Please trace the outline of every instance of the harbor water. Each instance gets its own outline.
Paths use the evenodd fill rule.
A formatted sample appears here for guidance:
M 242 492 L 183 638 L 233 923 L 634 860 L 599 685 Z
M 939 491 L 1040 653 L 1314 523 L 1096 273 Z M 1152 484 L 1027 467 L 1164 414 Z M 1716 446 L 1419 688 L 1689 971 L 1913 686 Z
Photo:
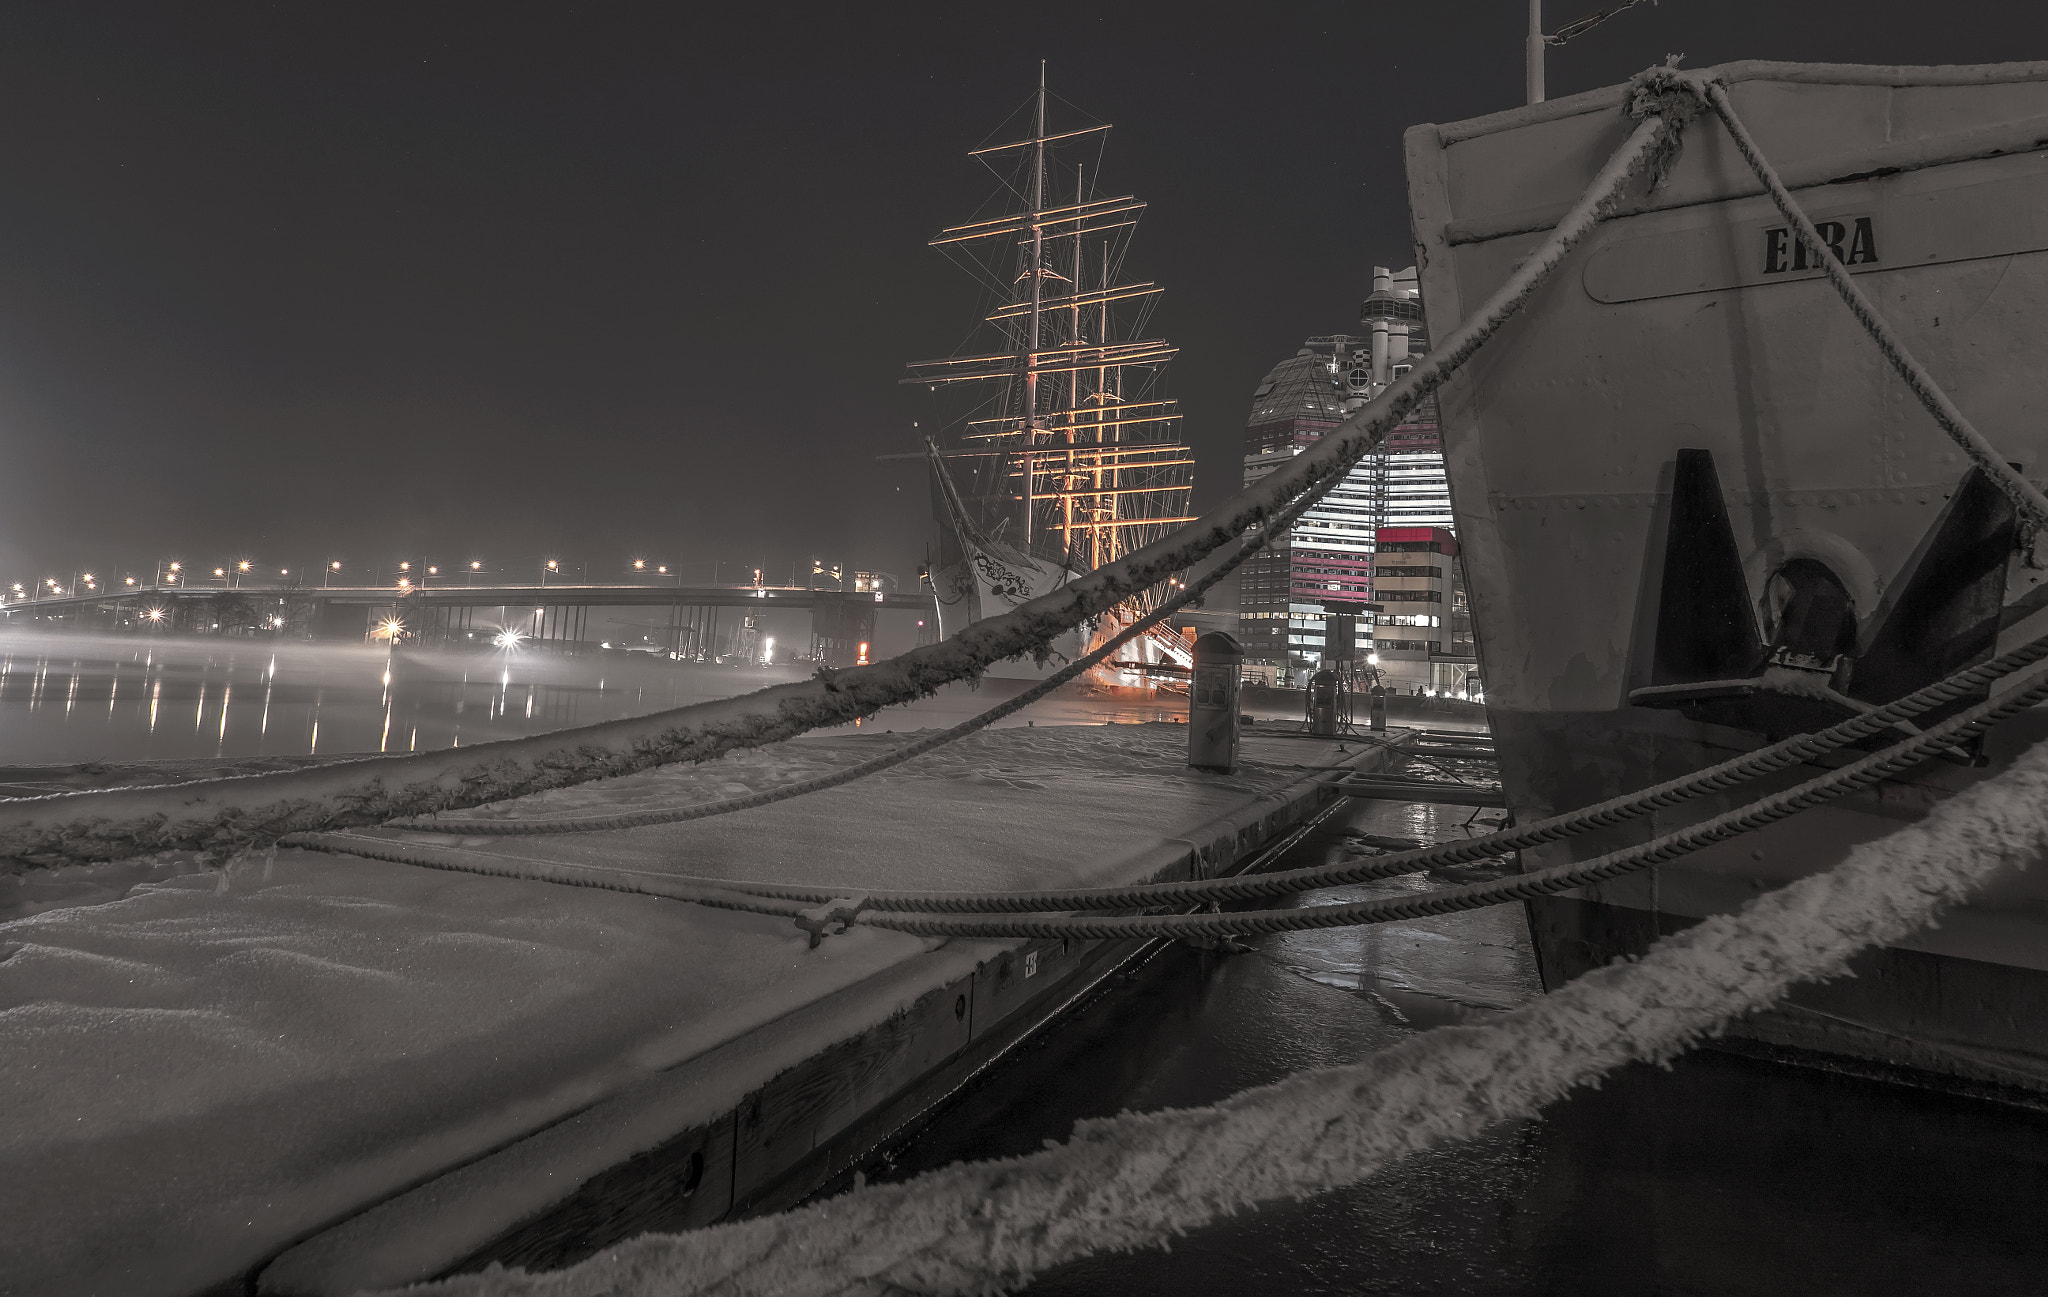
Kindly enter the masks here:
M 399 753 L 467 746 L 667 710 L 808 677 L 809 663 L 737 666 L 674 662 L 630 651 L 568 656 L 529 650 L 450 650 L 244 638 L 193 638 L 59 634 L 21 630 L 0 633 L 0 767 L 94 762 Z M 1145 698 L 1061 694 L 1036 705 L 1006 723 L 1072 724 L 1163 720 L 1182 716 L 1185 704 L 1173 695 Z M 952 725 L 1029 686 L 1020 681 L 988 680 L 979 687 L 960 686 L 854 726 L 908 729 Z
M 1048 1297 L 1161 1294 L 1617 1294 L 2014 1294 L 2043 1292 L 2048 1243 L 2035 1209 L 2048 1193 L 2048 1114 L 1704 1049 L 1685 1055 L 1669 1069 L 1632 1066 L 1524 1121 L 1413 1157 L 1372 1181 L 1304 1201 L 1275 1204 L 1175 1239 L 1171 1250 L 1095 1256 L 1051 1270 L 1027 1290 Z M 1078 1119 L 1211 1103 L 1306 1068 L 1348 1064 L 1427 1028 L 1492 1016 L 1540 993 L 1520 905 L 1436 918 L 1257 939 L 1251 954 L 1222 955 L 1171 946 L 954 1099 L 930 1124 L 866 1170 L 870 1180 L 898 1179 L 954 1161 L 1020 1155 L 1067 1136 Z M 1297 846 L 1276 868 L 1321 864 L 1353 834 L 1438 840 L 1477 831 L 1467 810 L 1358 801 Z M 1482 872 L 1453 868 L 1432 879 L 1397 880 L 1308 894 L 1304 906 L 1476 879 Z

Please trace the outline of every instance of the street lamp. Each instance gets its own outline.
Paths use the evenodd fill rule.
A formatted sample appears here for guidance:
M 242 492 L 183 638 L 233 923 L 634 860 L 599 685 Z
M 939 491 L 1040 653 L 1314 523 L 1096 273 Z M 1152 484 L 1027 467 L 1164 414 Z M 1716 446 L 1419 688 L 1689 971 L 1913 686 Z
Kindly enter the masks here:
M 323 576 L 323 588 L 327 587 L 330 583 L 332 574 L 341 570 L 342 565 L 340 561 L 330 561 Z
M 240 576 L 251 572 L 252 563 L 247 559 L 238 561 L 235 574 L 232 580 L 232 584 L 238 587 Z
M 469 564 L 469 572 L 466 578 L 466 583 L 474 585 L 475 575 L 481 570 L 481 562 L 472 560 Z
M 545 586 L 547 576 L 551 573 L 559 575 L 559 566 L 557 560 L 550 559 L 545 562 L 541 577 L 541 585 Z

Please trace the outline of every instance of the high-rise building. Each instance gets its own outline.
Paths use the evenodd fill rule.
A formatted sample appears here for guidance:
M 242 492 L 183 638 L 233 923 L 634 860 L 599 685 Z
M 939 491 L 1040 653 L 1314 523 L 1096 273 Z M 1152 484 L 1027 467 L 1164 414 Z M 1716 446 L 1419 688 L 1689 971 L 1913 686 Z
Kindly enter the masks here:
M 1239 581 L 1239 633 L 1250 677 L 1290 685 L 1321 663 L 1325 639 L 1325 603 L 1367 603 L 1371 597 L 1371 560 L 1380 527 L 1450 527 L 1453 520 L 1432 397 L 1294 525 L 1241 567 Z M 1428 346 L 1413 267 L 1398 273 L 1375 267 L 1373 292 L 1361 309 L 1365 332 L 1309 338 L 1302 349 L 1274 367 L 1256 389 L 1247 429 L 1242 472 L 1248 486 L 1304 450 L 1404 372 Z M 1369 648 L 1369 629 L 1361 637 L 1360 652 Z

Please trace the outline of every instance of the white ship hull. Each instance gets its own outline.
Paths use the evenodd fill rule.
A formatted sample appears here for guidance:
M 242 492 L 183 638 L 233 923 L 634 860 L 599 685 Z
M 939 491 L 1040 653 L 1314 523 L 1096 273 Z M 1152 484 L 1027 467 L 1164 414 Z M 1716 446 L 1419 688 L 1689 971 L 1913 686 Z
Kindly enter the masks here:
M 1442 431 L 1509 804 L 1523 823 L 1679 775 L 1848 713 L 1773 693 L 1699 689 L 1706 680 L 1755 676 L 1772 655 L 1830 668 L 1833 685 L 1862 703 L 1882 703 L 2048 630 L 2048 554 L 1904 388 L 1820 273 L 1807 267 L 1721 125 L 1710 114 L 1691 124 L 1668 182 L 1623 204 L 1441 396 Z M 2008 460 L 2037 482 L 2048 474 L 2048 150 L 2048 65 L 1923 69 L 1738 64 L 1721 69 L 1738 115 L 1911 351 Z M 1776 1050 L 1815 1051 L 1860 1068 L 2048 1091 L 2048 866 L 2006 880 L 1915 938 L 1866 954 L 1855 977 L 1803 990 L 1737 1033 Z M 1503 281 L 1583 190 L 1629 129 L 1616 88 L 1408 135 L 1410 185 L 1430 331 L 1440 338 Z M 1985 769 L 1938 761 L 1878 788 L 1644 873 L 1530 905 L 1544 978 L 1552 985 L 1838 859 L 2003 764 L 2048 729 L 2038 710 L 2003 726 L 1984 745 Z M 1524 869 L 1547 867 L 1702 819 L 1734 803 L 1704 798 L 1650 824 L 1524 852 Z

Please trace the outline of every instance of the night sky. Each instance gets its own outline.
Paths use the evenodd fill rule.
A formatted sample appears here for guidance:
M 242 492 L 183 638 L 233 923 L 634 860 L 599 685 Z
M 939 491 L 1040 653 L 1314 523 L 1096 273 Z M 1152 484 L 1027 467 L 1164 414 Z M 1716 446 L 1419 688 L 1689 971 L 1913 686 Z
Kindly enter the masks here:
M 1513 106 L 1522 98 L 1520 0 L 1399 5 L 1356 1 L 1298 6 L 739 6 L 713 19 L 686 5 L 14 4 L 0 16 L 0 581 L 153 570 L 157 560 L 388 568 L 401 558 L 530 570 L 545 553 L 611 578 L 630 560 L 779 567 L 812 556 L 911 575 L 931 531 L 921 469 L 874 458 L 912 449 L 922 394 L 897 385 L 905 362 L 953 352 L 976 315 L 977 289 L 925 241 L 980 209 L 994 181 L 964 155 L 1024 102 L 1046 57 L 1061 122 L 1113 121 L 1104 187 L 1150 200 L 1126 270 L 1167 286 L 1154 329 L 1183 348 L 1171 380 L 1198 452 L 1197 505 L 1231 489 L 1251 387 L 1308 335 L 1354 329 L 1371 265 L 1410 263 L 1401 131 Z M 1748 57 L 1857 62 L 1974 62 L 2048 57 L 2048 15 L 2011 5 L 1672 0 L 1630 11 L 1551 55 L 1552 97 L 1613 82 L 1680 50 L 1691 67 Z M 1550 28 L 1601 4 L 1552 2 Z

